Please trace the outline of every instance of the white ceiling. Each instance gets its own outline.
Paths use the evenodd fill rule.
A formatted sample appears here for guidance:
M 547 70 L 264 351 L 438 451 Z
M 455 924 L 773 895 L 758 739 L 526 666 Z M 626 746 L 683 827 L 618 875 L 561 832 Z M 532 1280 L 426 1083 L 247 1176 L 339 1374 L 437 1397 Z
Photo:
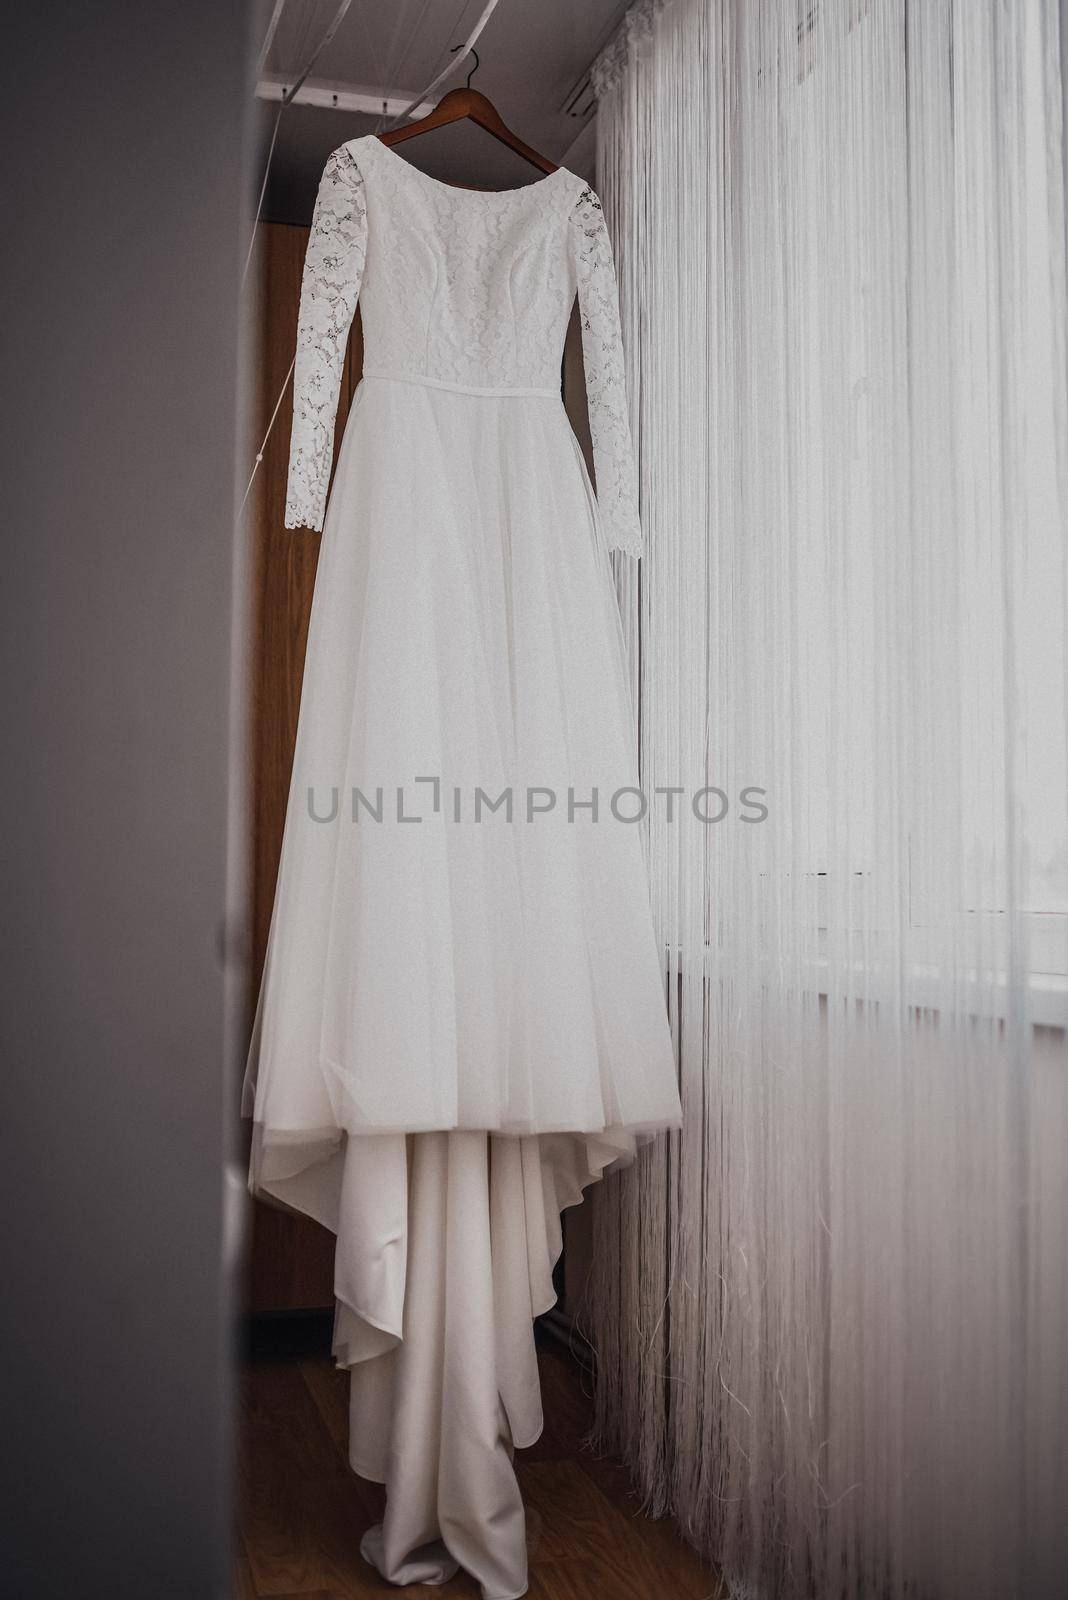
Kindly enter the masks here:
M 500 0 L 477 45 L 481 63 L 471 84 L 490 98 L 507 124 L 526 142 L 551 159 L 592 178 L 594 152 L 592 95 L 582 88 L 589 65 L 617 27 L 629 0 Z M 310 81 L 415 98 L 448 61 L 450 46 L 465 42 L 485 4 L 482 0 L 354 0 L 336 36 L 315 63 Z M 309 222 L 319 177 L 329 152 L 345 141 L 385 126 L 373 114 L 294 104 L 282 113 L 263 215 L 271 220 Z M 405 146 L 403 154 L 437 178 L 489 188 L 507 188 L 535 179 L 539 173 L 485 132 L 466 122 L 423 136 Z M 264 67 L 264 76 L 284 82 L 303 69 L 338 8 L 339 0 L 286 0 Z M 257 101 L 257 124 L 260 173 L 278 105 Z M 469 57 L 433 96 L 463 84 L 474 61 Z M 261 0 L 261 31 L 257 53 L 274 7 L 273 0 Z

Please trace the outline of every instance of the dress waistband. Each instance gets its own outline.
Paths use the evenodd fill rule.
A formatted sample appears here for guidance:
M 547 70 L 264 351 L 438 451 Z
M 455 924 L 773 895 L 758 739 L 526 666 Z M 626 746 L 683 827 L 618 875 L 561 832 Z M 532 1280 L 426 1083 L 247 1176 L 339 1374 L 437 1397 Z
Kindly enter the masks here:
M 424 375 L 401 373 L 365 367 L 362 374 L 363 380 L 376 379 L 404 383 L 468 395 L 492 397 L 542 397 L 560 400 L 560 388 L 516 386 L 476 386 L 450 382 Z

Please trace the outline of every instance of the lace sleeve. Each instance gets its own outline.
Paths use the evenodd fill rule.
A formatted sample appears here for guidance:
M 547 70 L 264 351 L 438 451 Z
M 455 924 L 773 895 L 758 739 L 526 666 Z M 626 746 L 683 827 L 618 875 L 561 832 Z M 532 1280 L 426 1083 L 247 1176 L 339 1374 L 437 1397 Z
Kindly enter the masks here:
M 367 215 L 363 181 L 354 154 L 345 146 L 330 155 L 320 184 L 303 271 L 294 375 L 294 405 L 285 518 L 285 526 L 322 529 L 332 457 L 334 428 L 347 339 L 357 301 L 366 253 Z
M 571 242 L 576 269 L 585 376 L 598 505 L 609 547 L 640 556 L 642 539 L 638 510 L 637 475 L 630 431 L 616 282 L 611 247 L 600 202 L 591 189 L 584 189 L 570 218 Z

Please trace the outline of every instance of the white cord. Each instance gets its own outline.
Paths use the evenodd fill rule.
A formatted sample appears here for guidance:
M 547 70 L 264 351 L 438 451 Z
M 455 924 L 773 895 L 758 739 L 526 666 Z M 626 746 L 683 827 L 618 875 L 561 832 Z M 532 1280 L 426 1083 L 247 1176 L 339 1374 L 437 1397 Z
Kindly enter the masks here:
M 278 396 L 262 442 L 260 448 L 255 457 L 253 469 L 244 495 L 241 504 L 238 515 L 242 514 L 253 484 L 255 477 L 264 458 L 264 453 L 287 388 L 294 372 L 296 358 L 295 353 Z
M 282 113 L 293 100 L 323 50 L 334 37 L 351 4 L 351 0 L 341 0 L 339 7 L 308 61 L 282 99 L 275 118 L 253 225 L 249 248 L 241 281 L 242 290 L 247 279 L 255 246 L 256 231 L 260 218 Z M 259 451 L 256 455 L 251 475 L 238 512 L 238 518 L 242 515 L 258 470 L 262 463 L 266 447 L 295 366 L 295 354 L 279 393 Z M 285 0 L 277 0 L 261 56 L 261 67 L 279 21 Z
M 254 219 L 251 239 L 241 282 L 243 288 L 248 275 L 254 249 L 256 227 L 260 219 L 280 121 L 283 112 L 296 96 L 323 50 L 333 40 L 353 0 L 341 0 L 339 7 L 308 61 L 284 95 L 275 118 Z
M 416 107 L 429 98 L 444 80 L 461 65 L 476 43 L 497 6 L 500 0 L 487 0 L 484 10 L 465 44 L 453 53 L 450 59 L 430 84 L 407 105 L 394 119 L 394 125 L 398 124 L 413 111 Z
M 243 285 L 249 269 L 255 244 L 255 230 L 259 221 L 281 113 L 297 93 L 325 45 L 332 39 L 351 4 L 351 0 L 343 0 L 339 9 L 304 70 L 283 98 L 276 117 L 253 228 L 253 234 L 242 280 Z M 414 98 L 394 120 L 399 122 L 428 98 L 447 77 L 461 65 L 478 40 L 500 0 L 488 0 L 466 43 L 455 53 L 429 85 Z M 239 517 L 243 512 L 287 388 L 294 371 L 295 355 L 276 402 L 240 507 Z
M 421 33 L 425 17 L 433 0 L 421 0 L 421 6 L 415 21 L 407 28 L 406 41 L 398 55 L 389 57 L 385 70 L 380 72 L 377 81 L 387 86 L 403 82 L 403 72 L 413 45 Z M 375 132 L 381 131 L 381 123 L 384 119 L 379 117 Z M 367 34 L 370 44 L 370 34 L 368 29 Z M 401 31 L 398 24 L 397 35 Z
M 279 25 L 286 0 L 275 0 L 273 11 L 264 38 L 257 64 L 256 72 L 257 80 L 262 75 L 270 48 Z

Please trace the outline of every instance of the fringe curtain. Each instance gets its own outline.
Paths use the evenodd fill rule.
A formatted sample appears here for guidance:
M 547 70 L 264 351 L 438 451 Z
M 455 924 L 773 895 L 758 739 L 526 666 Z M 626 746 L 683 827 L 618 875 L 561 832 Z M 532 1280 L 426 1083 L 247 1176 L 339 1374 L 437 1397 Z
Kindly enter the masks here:
M 739 1596 L 1036 1600 L 1064 1594 L 1068 1571 L 1068 826 L 1066 769 L 1068 421 L 1061 50 L 1056 0 L 643 0 L 596 65 L 602 199 L 616 241 L 647 544 L 632 621 L 653 901 L 677 1046 L 686 1125 L 599 1197 L 588 1322 L 598 1356 L 597 1413 L 601 1441 L 624 1454 L 650 1507 L 673 1513 Z

